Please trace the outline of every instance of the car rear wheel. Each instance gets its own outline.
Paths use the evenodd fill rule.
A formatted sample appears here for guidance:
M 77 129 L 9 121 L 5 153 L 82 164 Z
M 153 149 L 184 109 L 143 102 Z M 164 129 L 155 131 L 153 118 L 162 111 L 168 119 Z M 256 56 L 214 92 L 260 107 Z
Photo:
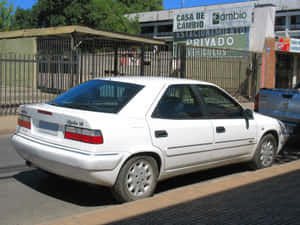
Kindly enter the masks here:
M 271 167 L 274 161 L 277 147 L 277 143 L 275 138 L 272 134 L 268 134 L 263 137 L 262 138 L 258 146 L 253 159 L 251 163 L 251 167 L 254 169 L 259 169 L 269 167 Z
M 148 156 L 135 156 L 126 162 L 121 169 L 116 182 L 112 189 L 113 193 L 115 197 L 119 202 L 123 202 L 132 201 L 148 197 L 152 195 L 155 189 L 157 183 L 158 171 L 157 163 L 152 157 Z

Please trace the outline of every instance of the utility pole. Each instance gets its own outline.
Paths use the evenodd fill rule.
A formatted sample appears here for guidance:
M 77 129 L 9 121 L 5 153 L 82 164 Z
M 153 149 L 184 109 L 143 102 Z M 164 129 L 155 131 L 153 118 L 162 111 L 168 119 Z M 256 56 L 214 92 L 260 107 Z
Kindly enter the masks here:
M 182 8 L 184 8 L 184 0 L 182 0 Z

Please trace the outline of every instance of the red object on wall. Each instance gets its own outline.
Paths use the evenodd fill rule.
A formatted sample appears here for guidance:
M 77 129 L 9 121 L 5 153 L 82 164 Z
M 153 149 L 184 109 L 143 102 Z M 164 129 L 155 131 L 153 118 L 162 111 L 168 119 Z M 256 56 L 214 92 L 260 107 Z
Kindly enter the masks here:
M 281 37 L 277 43 L 277 50 L 288 52 L 289 52 L 290 48 L 290 38 L 286 37 Z

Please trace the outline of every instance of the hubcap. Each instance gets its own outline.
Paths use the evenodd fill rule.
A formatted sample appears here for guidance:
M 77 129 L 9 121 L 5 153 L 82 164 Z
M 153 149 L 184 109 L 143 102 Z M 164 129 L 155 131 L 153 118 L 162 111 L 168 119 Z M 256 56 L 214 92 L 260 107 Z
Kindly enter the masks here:
M 126 182 L 128 191 L 134 196 L 141 196 L 145 194 L 151 187 L 153 184 L 153 169 L 150 163 L 144 160 L 138 160 L 131 165 L 127 174 L 127 178 Z
M 271 140 L 267 140 L 262 144 L 261 149 L 260 160 L 263 166 L 266 167 L 271 165 L 273 161 L 274 155 L 275 146 Z

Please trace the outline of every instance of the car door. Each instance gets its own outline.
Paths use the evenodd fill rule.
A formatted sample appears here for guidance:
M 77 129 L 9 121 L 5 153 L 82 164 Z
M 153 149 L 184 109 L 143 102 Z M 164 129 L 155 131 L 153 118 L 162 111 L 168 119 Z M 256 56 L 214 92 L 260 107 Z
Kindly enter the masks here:
M 214 86 L 208 85 L 197 85 L 197 89 L 200 96 L 201 100 L 205 106 L 206 116 L 212 123 L 215 142 L 214 149 L 211 156 L 213 160 L 224 160 L 241 157 L 251 154 L 257 142 L 257 126 L 255 120 L 244 115 L 245 111 L 235 100 L 222 90 Z
M 213 147 L 214 138 L 213 133 L 212 121 L 203 119 L 203 113 L 201 104 L 195 95 L 193 90 L 190 85 L 171 85 L 166 90 L 153 111 L 146 117 L 151 131 L 153 145 L 161 149 L 164 153 L 166 157 L 165 160 L 166 170 L 190 167 L 200 163 L 205 162 L 210 160 L 210 151 Z

